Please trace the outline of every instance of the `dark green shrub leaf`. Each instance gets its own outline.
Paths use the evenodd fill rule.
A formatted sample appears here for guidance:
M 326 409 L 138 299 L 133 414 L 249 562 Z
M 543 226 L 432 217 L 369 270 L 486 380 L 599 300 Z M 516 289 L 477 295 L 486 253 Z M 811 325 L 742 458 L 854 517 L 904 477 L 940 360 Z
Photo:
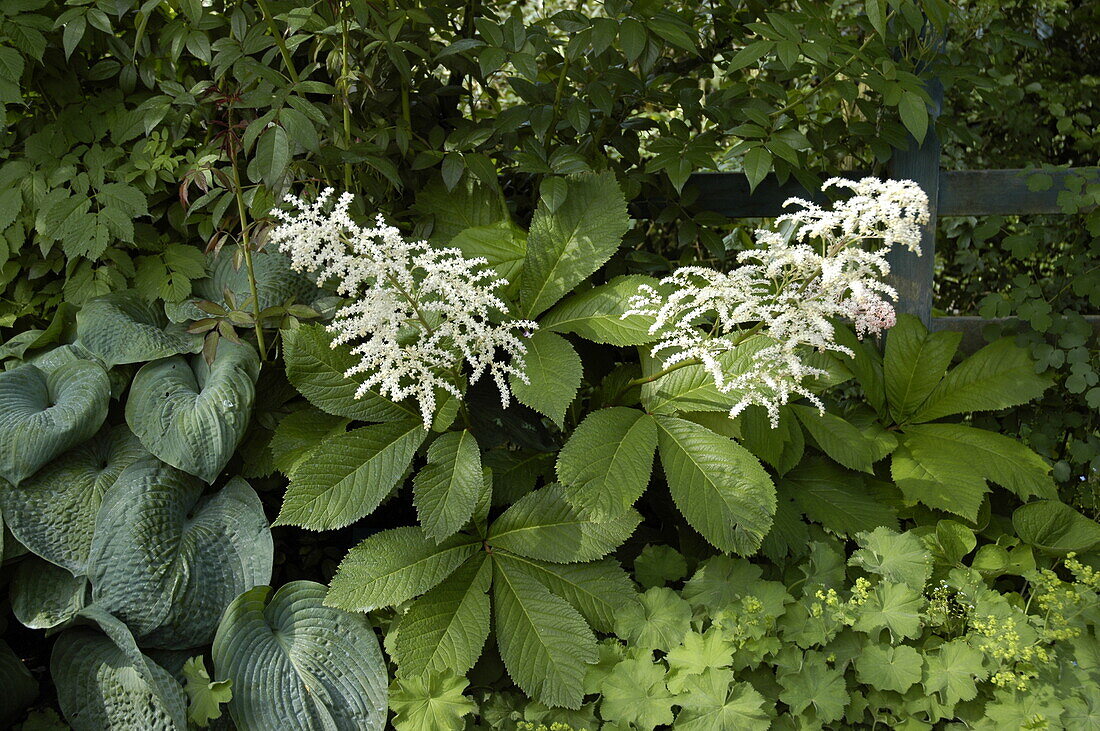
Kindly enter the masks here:
M 654 341 L 657 337 L 648 332 L 654 318 L 648 316 L 635 314 L 622 318 L 630 296 L 635 295 L 642 284 L 657 286 L 657 279 L 641 275 L 619 276 L 605 284 L 572 295 L 555 306 L 539 320 L 540 329 L 564 333 L 574 333 L 594 342 L 620 346 L 643 345 Z

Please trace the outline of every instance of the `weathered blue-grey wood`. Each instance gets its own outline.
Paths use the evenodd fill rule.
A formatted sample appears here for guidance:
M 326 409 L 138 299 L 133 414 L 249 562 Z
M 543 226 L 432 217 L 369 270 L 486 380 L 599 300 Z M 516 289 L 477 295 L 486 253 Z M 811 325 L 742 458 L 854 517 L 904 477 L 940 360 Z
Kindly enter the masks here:
M 820 190 L 809 191 L 792 177 L 781 185 L 774 174 L 769 174 L 751 193 L 748 178 L 742 173 L 718 173 L 706 172 L 692 174 L 687 185 L 696 186 L 700 193 L 695 205 L 705 210 L 716 212 L 732 218 L 774 217 L 786 212 L 782 204 L 791 197 L 808 199 L 822 205 L 827 204 L 831 199 Z M 844 177 L 863 177 L 867 173 L 849 172 Z
M 1083 177 L 1093 180 L 1100 178 L 1100 168 L 1076 168 L 1068 170 L 1048 171 L 1024 170 L 976 170 L 940 172 L 939 216 L 1000 215 L 1013 215 L 1047 213 L 1063 213 L 1057 199 L 1071 177 Z M 1050 176 L 1052 184 L 1046 190 L 1033 191 L 1028 188 L 1028 181 L 1037 173 Z

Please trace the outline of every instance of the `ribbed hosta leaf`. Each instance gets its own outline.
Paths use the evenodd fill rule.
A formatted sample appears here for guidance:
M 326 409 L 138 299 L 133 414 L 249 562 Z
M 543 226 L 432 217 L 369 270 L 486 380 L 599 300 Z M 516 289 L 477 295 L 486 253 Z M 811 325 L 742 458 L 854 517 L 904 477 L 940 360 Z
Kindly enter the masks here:
M 590 413 L 573 433 L 559 454 L 556 469 L 570 503 L 584 514 L 600 520 L 615 517 L 632 506 L 645 489 L 650 479 L 657 436 L 656 427 L 652 417 L 637 409 L 613 407 Z
M 596 560 L 608 554 L 624 542 L 634 531 L 642 518 L 636 510 L 628 509 L 612 519 L 601 522 L 584 516 L 569 504 L 560 484 L 553 484 L 525 495 L 493 522 L 489 532 L 489 541 L 493 548 L 500 548 L 531 558 L 560 563 Z
M 183 353 L 196 353 L 202 347 L 202 336 L 188 333 L 182 326 L 169 326 L 168 320 L 159 304 L 149 302 L 136 292 L 127 290 L 94 298 L 88 301 L 76 315 L 78 343 L 104 362 L 108 368 L 121 364 L 149 361 Z
M 38 684 L 21 660 L 4 641 L 0 641 L 0 688 L 3 688 L 3 693 L 0 697 L 0 723 L 6 728 L 11 727 L 19 718 L 27 706 L 31 704 L 38 694 Z
M 0 374 L 0 477 L 16 485 L 32 475 L 55 457 L 92 436 L 98 431 L 106 417 L 110 398 L 110 384 L 106 371 L 94 362 L 81 360 L 68 363 L 47 374 L 34 365 L 23 365 Z
M 208 483 L 213 482 L 235 451 L 246 431 L 255 395 L 255 384 L 259 374 L 259 357 L 251 345 L 226 342 L 219 345 L 214 363 L 210 364 L 199 354 L 187 359 L 177 356 L 145 364 L 134 377 L 126 407 L 127 423 L 146 449 L 166 463 L 199 477 Z
M 92 439 L 66 452 L 17 487 L 0 490 L 0 500 L 11 531 L 22 543 L 39 556 L 78 575 L 85 573 L 89 549 L 97 515 L 102 497 L 125 468 L 148 453 L 124 424 L 113 427 L 105 427 Z
M 719 435 L 696 423 L 663 415 L 657 419 L 659 452 L 673 499 L 688 523 L 720 550 L 745 554 L 754 553 L 771 526 L 776 507 L 775 487 L 767 473 L 751 453 L 731 439 Z
M 654 341 L 658 338 L 648 331 L 655 321 L 652 316 L 633 314 L 623 317 L 630 297 L 637 294 L 641 285 L 658 286 L 658 280 L 642 275 L 618 276 L 609 282 L 575 294 L 561 302 L 539 320 L 540 329 L 564 333 L 574 333 L 594 342 L 619 346 L 643 345 Z
M 321 325 L 307 325 L 294 330 L 282 331 L 287 377 L 299 392 L 317 407 L 331 414 L 361 421 L 382 422 L 421 417 L 419 411 L 407 403 L 396 404 L 372 389 L 357 399 L 355 395 L 360 386 L 359 382 L 343 375 L 347 370 L 358 363 L 358 358 L 352 355 L 348 346 L 332 347 L 332 336 Z
M 374 631 L 366 617 L 324 606 L 325 586 L 307 581 L 294 581 L 272 594 L 271 587 L 259 586 L 238 596 L 226 611 L 215 638 L 212 650 L 216 680 L 231 680 L 233 696 L 227 707 L 239 731 L 375 731 L 384 728 L 387 712 L 387 671 Z
M 274 525 L 295 525 L 314 530 L 325 530 L 343 527 L 372 512 L 404 474 L 426 434 L 421 421 L 417 419 L 366 426 L 328 438 L 319 445 L 313 458 L 298 466 L 284 497 L 283 506 Z
M 516 564 L 554 594 L 564 599 L 577 610 L 594 629 L 609 634 L 613 632 L 616 614 L 624 608 L 638 601 L 638 593 L 632 580 L 613 558 L 608 558 L 588 563 L 566 564 L 556 564 L 503 553 L 494 554 L 494 560 L 505 565 Z
M 489 632 L 490 601 L 487 593 L 492 579 L 492 565 L 482 552 L 459 567 L 450 577 L 416 600 L 402 617 L 397 633 L 394 655 L 400 673 L 405 676 L 418 676 L 426 673 L 440 673 L 450 670 L 459 675 L 465 674 L 474 664 L 481 653 Z
M 468 430 L 443 434 L 428 448 L 427 463 L 414 478 L 414 498 L 418 519 L 426 535 L 439 541 L 457 532 L 471 517 L 483 486 L 480 452 L 475 438 Z
M 97 521 L 88 564 L 94 601 L 126 622 L 141 639 L 144 647 L 187 648 L 204 644 L 213 636 L 219 616 L 232 599 L 244 590 L 269 581 L 273 557 L 272 539 L 259 498 L 245 480 L 236 477 L 214 495 L 200 500 L 202 485 L 200 480 L 150 458 L 133 464 L 121 473 L 114 487 L 105 495 Z
M 67 721 L 75 731 L 102 731 L 106 729 L 141 729 L 145 731 L 186 731 L 186 698 L 182 688 L 167 671 L 140 652 L 126 628 L 119 622 L 111 623 L 108 615 L 97 618 L 108 636 L 87 628 L 68 629 L 55 642 L 51 659 L 51 675 L 57 687 L 58 702 Z
M 75 577 L 64 569 L 32 556 L 27 556 L 20 563 L 13 576 L 9 589 L 9 595 L 13 612 L 18 620 L 27 627 L 37 629 L 47 629 L 57 626 L 70 619 L 84 606 L 87 583 L 86 576 Z
M 528 695 L 545 705 L 579 708 L 584 696 L 583 681 L 588 665 L 597 660 L 596 640 L 591 630 L 580 615 L 568 602 L 552 593 L 515 563 L 494 561 L 493 599 L 497 644 L 503 661 L 512 679 Z
M 207 266 L 208 276 L 192 282 L 193 299 L 178 303 L 166 303 L 165 309 L 169 318 L 175 322 L 200 319 L 209 316 L 193 304 L 195 299 L 202 299 L 225 305 L 225 291 L 232 293 L 239 307 L 251 294 L 248 278 L 248 269 L 230 253 L 224 251 L 218 255 L 209 254 Z M 252 254 L 253 271 L 255 276 L 259 309 L 282 305 L 288 301 L 299 302 L 309 302 L 325 294 L 308 277 L 291 269 L 288 258 L 282 254 L 265 248 Z
M 427 537 L 419 527 L 409 526 L 382 531 L 369 537 L 350 550 L 332 580 L 326 601 L 328 605 L 356 611 L 370 611 L 380 607 L 393 606 L 428 591 L 440 583 L 460 565 L 480 549 L 480 541 L 470 536 L 458 535 L 439 544 Z

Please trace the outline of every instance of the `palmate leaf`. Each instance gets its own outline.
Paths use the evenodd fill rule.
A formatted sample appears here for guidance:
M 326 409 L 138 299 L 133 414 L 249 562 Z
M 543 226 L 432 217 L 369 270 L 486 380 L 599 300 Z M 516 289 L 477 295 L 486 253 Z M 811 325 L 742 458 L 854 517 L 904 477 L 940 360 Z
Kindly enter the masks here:
M 690 677 L 684 682 L 684 691 L 678 699 L 682 708 L 673 727 L 678 731 L 712 731 L 716 729 L 737 729 L 741 731 L 765 731 L 772 725 L 766 709 L 767 701 L 749 682 L 733 682 L 733 671 L 727 669 L 709 668 L 699 675 Z
M 481 548 L 481 542 L 475 537 L 460 534 L 438 544 L 424 534 L 419 526 L 410 526 L 391 529 L 374 534 L 350 550 L 340 565 L 332 581 L 325 601 L 328 605 L 352 611 L 369 611 L 381 607 L 394 606 L 434 588 Z
M 463 692 L 469 685 L 468 679 L 463 675 L 448 671 L 417 676 L 397 676 L 390 689 L 390 707 L 394 712 L 392 728 L 396 731 L 421 731 L 425 729 L 436 731 L 455 731 L 467 728 L 464 718 L 478 711 L 478 704 Z
M 641 274 L 615 277 L 609 282 L 575 294 L 564 300 L 540 318 L 540 329 L 563 333 L 573 333 L 593 342 L 618 346 L 643 345 L 654 341 L 658 337 L 648 331 L 654 322 L 654 317 L 636 314 L 623 317 L 629 298 L 638 293 L 639 287 L 645 284 L 657 288 L 658 280 Z
M 528 695 L 546 705 L 578 709 L 583 701 L 586 665 L 597 661 L 596 639 L 583 619 L 569 603 L 553 594 L 516 564 L 494 561 L 493 592 L 494 625 L 497 629 L 497 644 L 503 661 L 511 678 Z
M 494 549 L 499 548 L 530 558 L 559 563 L 583 562 L 602 558 L 623 543 L 634 531 L 642 517 L 631 508 L 613 519 L 601 522 L 583 516 L 567 502 L 561 485 L 553 484 L 525 495 L 495 520 L 490 527 L 488 541 Z
M 903 314 L 898 317 L 898 323 L 889 331 L 883 364 L 886 396 L 895 422 L 902 422 L 917 410 L 944 376 L 961 339 L 961 333 L 949 332 L 930 333 L 916 316 Z
M 951 370 L 937 386 L 910 419 L 915 423 L 926 422 L 955 414 L 1002 409 L 1022 404 L 1039 397 L 1051 384 L 1050 377 L 1035 373 L 1035 364 L 1027 350 L 1016 345 L 1011 338 L 1004 338 L 986 346 Z
M 212 653 L 217 681 L 229 680 L 234 694 L 228 705 L 230 715 L 240 731 L 266 731 L 270 729 L 291 729 L 307 731 L 381 731 L 385 726 L 387 701 L 387 670 L 373 629 L 366 617 L 324 606 L 325 586 L 309 581 L 293 581 L 273 593 L 268 586 L 258 586 L 236 597 L 227 609 L 214 638 Z
M 360 386 L 358 382 L 345 376 L 345 372 L 359 362 L 347 346 L 332 347 L 332 336 L 320 325 L 304 325 L 297 329 L 281 331 L 287 377 L 297 390 L 314 405 L 331 414 L 361 421 L 376 422 L 394 421 L 420 417 L 419 410 L 405 403 L 397 404 L 372 389 L 357 399 L 355 395 Z
M 845 535 L 852 536 L 861 531 L 872 530 L 879 526 L 898 527 L 897 512 L 888 499 L 892 494 L 897 502 L 896 491 L 858 473 L 851 472 L 823 458 L 809 458 L 786 474 L 779 484 L 779 493 L 792 497 L 799 509 L 810 519 L 823 525 L 830 530 Z
M 547 416 L 560 426 L 564 423 L 565 411 L 576 395 L 580 385 L 583 371 L 581 360 L 572 345 L 562 336 L 546 331 L 538 331 L 526 341 L 527 351 L 525 356 L 528 384 L 514 375 L 510 375 L 510 384 L 513 395 L 523 404 Z
M 520 291 L 520 313 L 523 317 L 535 318 L 605 263 L 618 248 L 621 239 L 629 227 L 625 198 L 612 172 L 568 176 L 566 199 L 553 213 L 541 199 L 531 221 Z
M 615 619 L 619 612 L 638 603 L 638 594 L 630 577 L 612 557 L 585 563 L 559 564 L 531 559 L 521 556 L 501 552 L 494 554 L 494 560 L 506 564 L 515 563 L 554 594 L 564 599 L 580 613 L 593 629 L 606 633 L 613 633 Z
M 87 579 L 83 576 L 75 577 L 63 568 L 56 566 L 34 556 L 26 556 L 19 564 L 11 581 L 9 593 L 13 614 L 24 626 L 35 629 L 49 629 L 69 620 L 85 606 Z
M 570 503 L 583 514 L 601 520 L 616 517 L 633 506 L 649 482 L 657 440 L 657 429 L 652 417 L 637 409 L 612 407 L 589 414 L 576 429 L 558 455 L 556 469 Z
M 958 702 L 972 700 L 977 694 L 976 681 L 984 680 L 989 674 L 984 665 L 984 654 L 971 646 L 964 637 L 944 643 L 935 651 L 926 655 L 923 685 L 926 692 L 939 694 L 943 703 L 953 705 Z
M 1021 506 L 1014 511 L 1012 518 L 1013 527 L 1021 540 L 1049 552 L 1055 553 L 1084 552 L 1100 544 L 1100 524 L 1083 515 L 1068 505 L 1055 500 L 1041 500 Z
M 923 660 L 921 654 L 914 648 L 904 645 L 896 647 L 888 646 L 870 645 L 862 650 L 861 654 L 855 659 L 855 665 L 860 681 L 877 689 L 904 693 L 913 685 L 921 680 Z
M 189 361 L 179 355 L 145 364 L 134 376 L 126 406 L 127 423 L 146 449 L 163 461 L 211 484 L 224 467 L 243 438 L 249 423 L 260 366 L 259 356 L 250 344 L 226 342 L 219 344 L 215 360 L 210 365 L 202 355 L 192 356 Z
M 670 725 L 674 719 L 672 707 L 676 700 L 666 687 L 666 673 L 663 666 L 654 662 L 649 655 L 636 658 L 628 658 L 615 665 L 601 684 L 600 714 L 603 719 L 622 725 L 647 731 L 652 731 L 657 725 Z
M 418 520 L 426 535 L 439 542 L 458 531 L 471 517 L 484 484 L 480 454 L 476 439 L 468 430 L 445 433 L 434 441 L 427 451 L 427 463 L 417 474 L 413 481 L 414 499 Z
M 873 439 L 865 435 L 856 427 L 841 417 L 829 412 L 822 413 L 814 408 L 795 404 L 789 407 L 795 414 L 822 451 L 835 461 L 849 469 L 869 473 L 873 472 L 873 463 L 880 454 Z
M 188 333 L 182 326 L 169 326 L 167 318 L 160 306 L 149 302 L 137 292 L 126 290 L 90 299 L 77 314 L 78 343 L 104 362 L 108 368 L 121 364 L 149 361 L 184 353 L 196 353 L 202 348 L 202 336 Z
M 727 393 L 719 391 L 712 376 L 700 365 L 692 365 L 681 368 L 641 386 L 641 400 L 647 411 L 653 414 L 673 414 L 687 412 L 729 411 L 741 398 L 741 393 L 734 391 Z M 716 356 L 724 373 L 735 376 L 750 368 L 755 352 L 773 343 L 768 337 L 756 336 Z M 647 377 L 654 375 L 663 369 L 661 362 L 651 357 L 648 349 L 644 348 L 640 350 L 643 375 Z
M 0 490 L 0 501 L 9 527 L 18 540 L 36 554 L 76 575 L 84 574 L 96 519 L 102 497 L 115 482 L 122 470 L 148 453 L 124 424 L 113 427 L 105 427 L 90 440 L 64 453 L 17 487 L 8 487 Z
M 366 426 L 328 438 L 317 447 L 317 457 L 302 464 L 294 472 L 279 515 L 274 525 L 295 525 L 314 530 L 327 530 L 343 527 L 372 512 L 405 473 L 416 451 L 426 436 L 422 421 L 416 419 Z
M 487 593 L 492 579 L 492 567 L 483 551 L 462 564 L 451 576 L 416 600 L 401 618 L 393 653 L 400 674 L 407 676 L 444 673 L 449 670 L 459 675 L 465 674 L 478 659 L 489 633 L 490 601 Z
M 901 638 L 917 637 L 921 633 L 920 618 L 925 603 L 921 593 L 907 585 L 884 580 L 877 584 L 865 601 L 853 627 L 876 639 L 883 629 L 888 630 L 893 642 Z
M 76 360 L 65 364 L 47 374 L 34 365 L 26 364 L 0 374 L 0 477 L 17 486 L 57 456 L 94 435 L 106 418 L 110 397 L 110 382 L 103 368 L 91 361 Z
M 900 533 L 885 527 L 880 527 L 871 532 L 866 532 L 858 534 L 858 543 L 862 547 L 854 552 L 849 560 L 849 565 L 858 566 L 869 572 L 882 576 L 885 580 L 904 584 L 917 591 L 922 591 L 932 573 L 932 557 L 919 538 L 908 532 Z
M 673 499 L 688 523 L 719 549 L 749 555 L 758 549 L 765 534 L 769 531 L 776 508 L 775 488 L 769 476 L 754 456 L 731 439 L 719 435 L 696 423 L 668 416 L 658 416 L 657 420 L 659 453 Z
M 269 581 L 273 558 L 273 543 L 263 508 L 256 493 L 242 478 L 235 478 L 211 497 L 201 499 L 202 483 L 195 478 L 152 458 L 133 463 L 120 474 L 113 488 L 105 495 L 98 515 L 89 558 L 89 572 L 95 604 L 126 622 L 140 638 L 144 647 L 178 649 L 195 647 L 210 641 L 222 611 L 238 593 Z

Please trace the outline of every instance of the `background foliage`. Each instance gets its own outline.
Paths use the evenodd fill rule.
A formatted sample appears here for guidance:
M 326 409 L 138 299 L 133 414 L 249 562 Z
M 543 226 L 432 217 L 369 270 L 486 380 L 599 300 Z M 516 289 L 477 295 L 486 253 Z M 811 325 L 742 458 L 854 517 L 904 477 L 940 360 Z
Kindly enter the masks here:
M 246 488 L 269 519 L 285 525 L 307 525 L 294 517 L 294 495 L 339 477 L 310 473 L 310 456 L 324 437 L 391 447 L 428 468 L 447 459 L 439 439 L 416 458 L 400 406 L 321 403 L 340 370 L 313 321 L 331 312 L 332 300 L 263 250 L 272 207 L 285 194 L 331 186 L 354 191 L 363 218 L 377 212 L 416 235 L 482 254 L 487 241 L 502 252 L 494 265 L 507 276 L 520 272 L 520 243 L 539 217 L 564 220 L 578 196 L 568 176 L 602 172 L 634 216 L 617 251 L 592 282 L 663 274 L 681 263 L 728 266 L 757 221 L 728 221 L 693 207 L 695 170 L 743 170 L 754 184 L 771 172 L 810 184 L 846 168 L 879 172 L 910 134 L 922 137 L 931 122 L 944 140 L 945 167 L 968 168 L 1096 164 L 1095 64 L 1100 12 L 1093 2 L 648 3 L 646 0 L 571 5 L 441 0 L 438 3 L 9 0 L 0 7 L 0 351 L 9 371 L 38 355 L 54 368 L 65 352 L 103 397 L 84 409 L 105 414 L 87 433 L 67 433 L 36 475 L 5 472 L 4 479 L 41 481 L 45 471 L 73 469 L 68 450 L 128 437 L 181 473 L 218 483 L 217 495 Z M 1072 626 L 1094 641 L 1094 617 L 1075 615 L 1051 630 L 1050 621 L 1021 615 L 1012 598 L 1061 591 L 1051 578 L 1020 577 L 1036 567 L 1057 569 L 1088 600 L 1089 577 L 1067 574 L 1059 555 L 1095 545 L 1088 527 L 1064 516 L 1072 536 L 1029 533 L 1022 500 L 1057 497 L 1092 519 L 1100 512 L 1097 339 L 1081 317 L 1100 301 L 1097 183 L 1082 181 L 1062 202 L 1069 216 L 942 219 L 936 304 L 944 311 L 1020 318 L 1002 328 L 1027 349 L 1018 377 L 1045 380 L 973 415 L 915 419 L 923 399 L 878 398 L 871 362 L 832 392 L 835 402 L 824 425 L 794 405 L 777 435 L 751 413 L 732 427 L 705 415 L 661 418 L 660 432 L 629 408 L 640 400 L 651 413 L 676 398 L 672 385 L 664 394 L 621 388 L 640 373 L 629 335 L 558 309 L 542 319 L 546 350 L 561 353 L 569 382 L 555 392 L 517 389 L 525 407 L 494 411 L 484 392 L 470 391 L 480 466 L 464 465 L 464 514 L 441 509 L 427 521 L 423 494 L 447 477 L 420 468 L 409 498 L 392 496 L 408 474 L 395 474 L 355 515 L 311 524 L 327 534 L 280 526 L 273 531 L 272 572 L 256 571 L 244 584 L 209 579 L 234 598 L 216 638 L 211 635 L 230 596 L 208 609 L 182 657 L 160 656 L 146 679 L 178 724 L 186 704 L 192 723 L 227 722 L 220 710 L 264 604 L 314 607 L 350 546 L 414 530 L 416 522 L 441 536 L 468 526 L 473 543 L 514 523 L 571 507 L 547 485 L 561 479 L 573 505 L 612 513 L 631 508 L 645 487 L 601 505 L 593 476 L 569 464 L 574 435 L 598 435 L 588 413 L 610 405 L 646 453 L 659 449 L 666 470 L 683 435 L 724 430 L 765 464 L 777 487 L 776 524 L 753 563 L 709 557 L 715 546 L 750 553 L 752 542 L 682 521 L 659 475 L 619 533 L 598 536 L 589 553 L 561 561 L 521 543 L 498 557 L 455 562 L 425 597 L 464 606 L 455 585 L 500 605 L 528 593 L 568 617 L 583 649 L 575 660 L 598 660 L 587 674 L 565 664 L 556 689 L 532 691 L 532 680 L 511 675 L 533 702 L 514 687 L 493 649 L 472 656 L 468 677 L 399 672 L 389 693 L 397 728 L 425 728 L 427 713 L 443 728 L 563 723 L 582 728 L 714 727 L 714 715 L 751 726 L 781 702 L 789 717 L 774 722 L 812 728 L 845 717 L 845 724 L 1095 720 L 1100 699 L 1057 695 L 1059 673 L 1093 672 L 1082 660 L 1093 644 L 1043 634 Z M 110 577 L 5 533 L 5 578 L 15 616 L 6 638 L 32 675 L 13 670 L 28 701 L 40 684 L 40 701 L 24 728 L 39 728 L 58 705 L 75 727 L 64 679 L 48 672 L 50 652 L 80 654 L 81 643 L 142 671 L 169 617 L 128 615 Z M 940 448 L 952 479 L 966 473 L 962 502 L 917 500 L 913 461 L 936 427 L 1015 436 L 1046 460 L 1005 477 Z M 190 417 L 224 424 L 252 388 L 266 397 L 230 427 L 207 464 L 181 463 L 195 454 L 185 427 L 143 423 L 142 393 L 168 380 L 181 399 L 221 372 L 231 406 Z M 42 559 L 86 577 L 98 605 L 131 627 L 82 608 L 84 583 L 48 619 L 28 620 L 19 603 L 19 580 L 47 565 Z M 621 626 L 605 608 L 570 611 L 570 600 L 531 581 L 532 572 L 605 572 L 596 578 L 628 594 L 647 590 Z M 978 649 L 987 613 L 1018 625 L 1022 644 L 1077 643 L 1043 663 L 1019 650 Z M 401 646 L 400 624 L 417 616 L 383 609 L 370 615 L 399 665 L 456 666 Z M 920 622 L 875 630 L 856 582 L 903 604 L 919 604 Z M 347 635 L 369 656 L 366 619 L 329 609 L 326 630 Z M 750 578 L 755 591 L 708 599 L 707 572 Z M 116 337 L 156 328 L 155 340 L 103 344 L 87 323 L 113 322 Z M 945 82 L 944 113 L 930 122 L 924 81 L 936 74 Z M 358 608 L 399 605 L 427 590 L 422 586 L 352 603 Z M 887 686 L 855 653 L 907 670 Z M 44 640 L 42 631 L 85 611 L 82 628 Z M 244 728 L 263 716 L 240 696 L 232 718 Z M 540 702 L 587 695 L 580 712 L 552 711 Z M 896 551 L 909 557 L 904 569 L 885 568 L 868 557 Z M 966 602 L 982 607 L 978 624 L 947 618 Z M 1054 483 L 1005 484 L 1052 465 Z M 799 687 L 792 674 L 806 662 L 822 688 Z M 902 432 L 903 451 L 886 460 L 882 435 Z M 1001 671 L 1023 676 L 1033 692 L 990 680 Z M 372 719 L 379 679 L 354 707 Z M 302 688 L 300 679 L 270 674 L 289 698 Z M 829 577 L 823 599 L 798 566 Z M 651 690 L 640 712 L 629 696 L 641 686 Z M 215 681 L 189 656 L 209 654 Z M 808 637 L 812 612 L 821 612 L 821 635 Z M 952 679 L 952 662 L 978 685 Z

